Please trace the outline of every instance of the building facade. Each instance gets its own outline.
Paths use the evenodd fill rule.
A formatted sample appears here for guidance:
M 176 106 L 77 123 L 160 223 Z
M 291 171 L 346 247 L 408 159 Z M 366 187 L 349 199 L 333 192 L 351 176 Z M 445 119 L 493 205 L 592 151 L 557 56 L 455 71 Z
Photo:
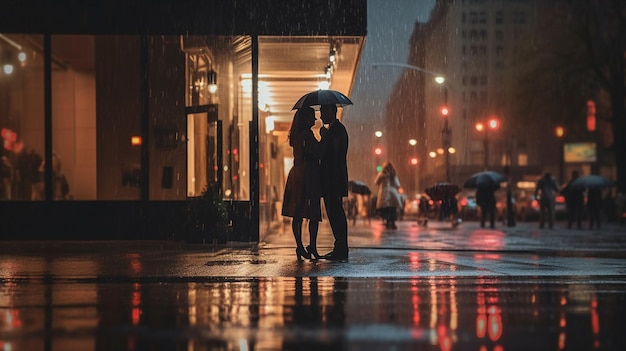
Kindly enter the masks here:
M 189 199 L 200 197 L 208 190 L 215 191 L 228 207 L 232 231 L 231 240 L 256 241 L 278 220 L 275 210 L 281 197 L 291 155 L 285 137 L 293 114 L 292 107 L 300 96 L 323 86 L 349 93 L 366 32 L 366 1 L 349 0 L 332 2 L 322 1 L 289 4 L 273 1 L 244 2 L 204 1 L 173 2 L 113 1 L 95 5 L 64 1 L 9 4 L 0 17 L 0 50 L 4 70 L 0 76 L 0 125 L 3 141 L 3 173 L 0 209 L 3 238 L 104 238 L 179 239 Z M 330 62 L 329 54 L 335 52 L 337 60 Z
M 540 1 L 476 0 L 443 0 L 436 3 L 428 23 L 416 23 L 411 39 L 408 64 L 441 74 L 446 78 L 444 85 L 435 84 L 433 75 L 408 70 L 396 87 L 388 108 L 388 121 L 397 120 L 409 121 L 411 128 L 396 130 L 396 134 L 389 140 L 394 140 L 395 146 L 404 155 L 409 146 L 405 141 L 417 137 L 420 162 L 417 172 L 406 162 L 398 161 L 407 180 L 415 173 L 419 174 L 419 189 L 414 189 L 415 193 L 436 182 L 445 181 L 461 184 L 470 174 L 487 169 L 503 173 L 507 165 L 514 181 L 534 180 L 546 169 L 557 174 L 559 161 L 559 142 L 551 128 L 551 139 L 537 143 L 537 137 L 544 134 L 539 126 L 527 123 L 515 110 L 516 96 L 512 72 L 519 63 L 521 50 L 537 33 L 537 26 L 549 6 Z M 441 115 L 441 108 L 444 104 L 450 110 L 447 116 Z M 489 128 L 488 123 L 492 119 L 497 121 L 495 128 Z M 400 108 L 397 100 L 406 102 Z

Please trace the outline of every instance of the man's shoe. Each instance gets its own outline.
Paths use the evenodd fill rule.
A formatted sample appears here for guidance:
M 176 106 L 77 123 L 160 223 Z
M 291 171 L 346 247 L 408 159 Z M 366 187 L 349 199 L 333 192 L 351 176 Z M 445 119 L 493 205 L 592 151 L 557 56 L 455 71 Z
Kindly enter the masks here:
M 339 254 L 333 251 L 331 251 L 331 252 L 323 256 L 324 259 L 332 261 L 347 261 L 348 259 L 348 255 L 346 254 Z

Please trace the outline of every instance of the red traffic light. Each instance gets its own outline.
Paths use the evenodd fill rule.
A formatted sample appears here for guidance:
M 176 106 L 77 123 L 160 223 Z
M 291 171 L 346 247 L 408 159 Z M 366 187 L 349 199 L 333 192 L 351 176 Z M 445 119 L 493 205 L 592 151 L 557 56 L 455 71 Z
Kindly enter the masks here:
M 498 119 L 496 118 L 492 118 L 488 120 L 488 125 L 489 129 L 494 130 L 498 129 L 500 125 L 500 123 Z
M 448 107 L 448 106 L 445 105 L 440 107 L 440 112 L 441 116 L 446 117 L 448 116 L 450 111 Z

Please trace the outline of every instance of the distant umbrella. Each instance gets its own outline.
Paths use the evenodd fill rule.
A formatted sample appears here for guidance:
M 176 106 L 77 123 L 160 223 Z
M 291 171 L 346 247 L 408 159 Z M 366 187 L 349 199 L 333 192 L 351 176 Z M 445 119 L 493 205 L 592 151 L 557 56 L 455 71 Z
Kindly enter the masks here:
M 596 188 L 605 188 L 612 187 L 614 184 L 612 180 L 603 176 L 597 175 L 589 175 L 585 176 L 581 176 L 572 181 L 568 186 L 575 188 L 585 188 L 589 189 Z
M 445 182 L 441 182 L 435 184 L 431 186 L 425 190 L 426 194 L 432 198 L 438 200 L 453 197 L 461 190 L 458 185 Z
M 301 97 L 295 104 L 291 110 L 298 109 L 304 107 L 318 106 L 325 105 L 335 105 L 339 107 L 342 107 L 353 104 L 351 100 L 346 96 L 342 93 L 334 90 L 324 90 L 320 89 L 306 94 Z
M 490 188 L 497 189 L 500 187 L 500 183 L 507 181 L 507 178 L 503 175 L 499 173 L 492 171 L 482 171 L 474 174 L 467 179 L 464 184 L 464 188 L 477 188 L 475 189 L 484 188 Z
M 363 182 L 356 180 L 350 180 L 348 183 L 348 188 L 351 192 L 356 194 L 367 195 L 371 194 L 371 191 L 367 185 Z

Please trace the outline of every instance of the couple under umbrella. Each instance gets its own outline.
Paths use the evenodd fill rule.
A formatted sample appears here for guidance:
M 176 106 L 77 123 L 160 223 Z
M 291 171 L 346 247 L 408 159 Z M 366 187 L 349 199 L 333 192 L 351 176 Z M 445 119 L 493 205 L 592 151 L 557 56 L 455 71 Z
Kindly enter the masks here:
M 337 118 L 337 108 L 353 104 L 346 96 L 333 90 L 319 90 L 307 94 L 300 98 L 293 107 L 296 111 L 288 135 L 289 143 L 293 150 L 294 159 L 293 166 L 288 175 L 285 187 L 282 215 L 292 218 L 292 229 L 296 243 L 296 256 L 299 262 L 302 258 L 313 259 L 326 259 L 336 261 L 348 260 L 347 220 L 343 205 L 343 197 L 348 196 L 347 152 L 348 146 L 348 135 L 344 125 Z M 322 219 L 320 199 L 323 199 L 329 221 L 335 239 L 333 251 L 323 256 L 317 253 L 317 236 L 319 225 Z M 324 125 L 320 130 L 321 140 L 317 140 L 311 129 L 316 121 L 314 106 L 319 106 L 321 119 Z M 305 248 L 302 239 L 302 225 L 305 218 L 309 220 L 308 224 L 309 234 L 309 245 Z

